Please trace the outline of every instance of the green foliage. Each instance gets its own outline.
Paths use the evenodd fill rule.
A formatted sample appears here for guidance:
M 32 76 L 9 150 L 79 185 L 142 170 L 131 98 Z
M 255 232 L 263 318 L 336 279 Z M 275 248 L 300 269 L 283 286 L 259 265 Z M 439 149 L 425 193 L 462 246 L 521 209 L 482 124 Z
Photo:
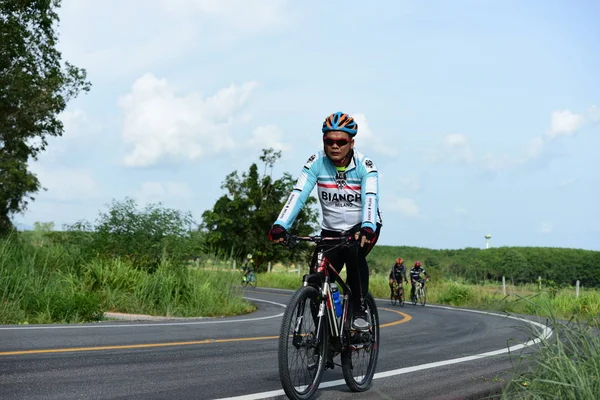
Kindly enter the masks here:
M 297 253 L 292 253 L 281 246 L 275 246 L 267 240 L 267 232 L 279 213 L 293 186 L 294 182 L 289 174 L 285 173 L 281 178 L 274 180 L 271 175 L 267 175 L 267 169 L 272 170 L 275 163 L 281 156 L 281 152 L 276 152 L 272 149 L 265 149 L 260 159 L 264 164 L 264 170 L 261 177 L 256 163 L 251 164 L 249 171 L 239 176 L 236 170 L 227 176 L 221 186 L 227 193 L 219 198 L 212 209 L 203 213 L 200 229 L 204 236 L 206 248 L 214 254 L 231 257 L 241 262 L 247 254 L 252 254 L 257 271 L 264 270 L 268 261 L 292 260 Z M 310 197 L 291 229 L 294 233 L 304 235 L 312 233 L 317 220 L 317 212 L 309 207 L 317 201 Z
M 454 282 L 451 284 L 446 286 L 444 291 L 439 294 L 438 300 L 440 303 L 453 305 L 457 306 L 466 304 L 474 297 L 472 289 L 469 286 L 463 285 Z
M 30 1 L 0 0 L 0 235 L 5 235 L 13 230 L 10 216 L 25 210 L 28 203 L 41 188 L 38 178 L 29 169 L 28 162 L 45 150 L 48 136 L 62 136 L 64 126 L 57 116 L 65 109 L 68 102 L 82 91 L 89 91 L 91 85 L 86 79 L 86 72 L 68 63 L 61 65 L 61 54 L 56 48 L 58 37 L 54 29 L 59 19 L 55 10 L 60 6 L 60 0 L 34 0 Z
M 82 321 L 98 321 L 103 319 L 103 313 L 101 307 L 99 294 L 82 291 L 73 292 L 62 290 L 47 290 L 42 292 L 30 293 L 24 297 L 21 305 L 25 314 L 33 315 L 32 322 L 39 323 L 51 323 L 62 322 L 66 323 Z
M 96 321 L 103 318 L 103 311 L 116 311 L 185 317 L 202 316 L 236 315 L 251 311 L 255 308 L 240 298 L 240 293 L 233 285 L 239 282 L 238 275 L 191 270 L 187 267 L 163 258 L 153 273 L 133 267 L 131 260 L 120 258 L 107 259 L 103 257 L 85 261 L 80 252 L 69 253 L 78 248 L 50 242 L 43 246 L 36 245 L 20 236 L 11 236 L 0 241 L 0 324 L 76 322 Z
M 555 290 L 568 285 L 574 285 L 576 280 L 580 280 L 582 285 L 588 287 L 600 287 L 600 252 L 580 249 L 532 247 L 504 247 L 485 249 L 469 248 L 454 250 L 441 250 L 404 246 L 388 246 L 376 245 L 370 254 L 368 260 L 370 268 L 373 272 L 382 273 L 387 272 L 397 257 L 403 257 L 407 266 L 411 266 L 417 260 L 424 260 L 427 271 L 434 276 L 443 276 L 447 278 L 461 278 L 471 283 L 482 283 L 488 281 L 500 281 L 504 275 L 507 281 L 514 284 L 538 284 L 538 276 L 542 278 L 542 284 L 545 289 L 551 288 Z
M 80 246 L 89 260 L 96 255 L 107 259 L 120 258 L 129 260 L 136 268 L 149 271 L 154 271 L 164 258 L 176 263 L 182 264 L 196 249 L 196 243 L 193 239 L 193 220 L 190 213 L 184 213 L 180 211 L 163 207 L 161 203 L 148 205 L 140 211 L 134 199 L 126 198 L 123 202 L 113 201 L 107 212 L 101 213 L 95 227 L 85 222 L 80 222 L 68 227 L 68 232 L 56 235 L 57 240 L 65 245 Z
M 542 340 L 537 351 L 522 356 L 522 360 L 527 362 L 518 364 L 516 371 L 518 375 L 508 383 L 503 393 L 502 399 L 596 399 L 600 390 L 600 336 L 587 324 L 574 321 L 564 323 L 552 318 L 553 332 L 553 337 Z M 533 331 L 532 335 L 539 336 Z

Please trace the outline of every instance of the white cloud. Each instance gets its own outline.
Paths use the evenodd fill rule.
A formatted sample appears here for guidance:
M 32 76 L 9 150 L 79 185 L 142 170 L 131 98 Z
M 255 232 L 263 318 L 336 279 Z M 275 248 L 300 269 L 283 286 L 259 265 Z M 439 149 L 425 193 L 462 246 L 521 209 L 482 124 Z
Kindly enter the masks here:
M 456 207 L 454 211 L 454 214 L 458 216 L 464 216 L 468 214 L 468 210 L 462 207 Z
M 260 126 L 254 129 L 252 137 L 249 142 L 250 146 L 261 149 L 266 148 L 272 148 L 276 151 L 280 150 L 285 151 L 291 150 L 292 146 L 289 144 L 282 142 L 283 136 L 283 132 L 276 125 L 267 125 L 265 126 Z
M 543 222 L 540 226 L 538 230 L 538 233 L 544 234 L 548 234 L 552 233 L 554 228 L 553 223 L 549 222 Z
M 192 192 L 188 185 L 184 183 L 170 182 L 160 183 L 162 182 L 144 182 L 134 196 L 135 200 L 142 204 L 164 202 L 171 200 L 189 200 L 192 196 Z
M 599 107 L 595 105 L 591 105 L 593 106 L 589 107 L 587 115 L 588 115 L 587 119 L 592 123 L 600 121 L 600 107 Z
M 376 134 L 372 131 L 364 114 L 359 113 L 352 115 L 358 125 L 357 144 L 357 149 L 369 148 L 381 154 L 389 156 L 394 156 L 398 154 L 395 146 L 383 143 L 381 136 Z
M 516 154 L 492 155 L 488 154 L 486 157 L 482 158 L 483 164 L 483 168 L 488 171 L 496 172 L 520 165 L 524 165 L 536 159 L 540 158 L 543 154 L 545 146 L 545 140 L 541 137 L 536 137 L 524 146 L 520 154 Z
M 466 147 L 469 145 L 468 140 L 465 135 L 459 134 L 448 134 L 445 138 L 445 144 L 452 148 L 455 147 Z
M 101 124 L 91 120 L 86 112 L 78 108 L 74 109 L 68 109 L 59 114 L 58 117 L 63 124 L 63 135 L 59 137 L 47 137 L 48 144 L 45 151 L 38 158 L 46 163 L 51 163 L 60 164 L 67 153 L 71 151 L 75 142 L 83 143 L 93 135 L 101 131 Z
M 267 31 L 283 25 L 288 18 L 286 10 L 287 0 L 254 0 L 250 1 L 244 0 L 161 0 L 161 7 L 175 14 L 198 18 L 204 17 L 208 23 L 213 23 L 220 26 L 229 31 L 233 30 L 242 33 L 257 33 Z
M 460 164 L 469 164 L 475 161 L 475 157 L 472 149 L 467 137 L 461 134 L 449 134 L 444 137 L 443 144 L 437 148 L 430 149 L 429 153 L 426 157 L 426 161 L 433 163 L 446 162 L 450 162 Z
M 287 0 L 146 0 L 141 8 L 137 1 L 105 0 L 101 4 L 93 1 L 66 1 L 59 11 L 61 19 L 61 47 L 77 65 L 84 65 L 92 77 L 100 75 L 138 73 L 158 64 L 168 65 L 187 55 L 202 51 L 221 48 L 256 35 L 270 32 L 288 24 L 291 18 L 287 10 Z
M 549 141 L 560 136 L 568 136 L 572 135 L 586 124 L 600 119 L 600 108 L 591 105 L 585 117 L 567 110 L 556 110 L 551 115 L 551 128 L 542 136 L 535 137 L 521 147 L 522 150 L 499 155 L 490 153 L 483 155 L 477 155 L 466 136 L 461 134 L 447 134 L 443 143 L 432 149 L 426 158 L 427 162 L 436 163 L 446 162 L 458 164 L 476 164 L 486 171 L 496 172 L 527 164 L 543 156 Z
M 419 217 L 421 216 L 419 207 L 413 199 L 400 197 L 396 199 L 392 202 L 391 207 L 393 209 L 401 212 L 404 216 L 411 217 Z
M 449 157 L 455 161 L 467 163 L 472 163 L 475 158 L 473 151 L 467 137 L 461 134 L 448 134 L 445 139 L 445 146 L 448 153 Z
M 74 110 L 67 110 L 63 112 L 59 115 L 59 118 L 63 124 L 64 129 L 63 138 L 76 137 L 80 135 L 82 129 L 84 129 L 89 123 L 86 113 L 80 109 L 76 109 Z
M 541 136 L 533 139 L 529 141 L 529 142 L 525 147 L 525 159 L 528 160 L 534 159 L 539 157 L 543 154 L 544 150 L 544 140 Z
M 234 142 L 230 135 L 229 128 L 235 121 L 236 114 L 245 104 L 253 91 L 257 86 L 257 82 L 248 82 L 239 87 L 232 84 L 228 87 L 220 90 L 213 96 L 205 98 L 199 93 L 193 93 L 183 96 L 178 96 L 174 88 L 164 79 L 159 79 L 151 74 L 145 74 L 133 84 L 132 92 L 120 98 L 119 103 L 125 114 L 125 119 L 122 133 L 124 142 L 133 148 L 124 159 L 124 165 L 136 167 L 154 165 L 166 159 L 174 162 L 181 159 L 194 160 L 208 153 L 215 153 L 234 146 Z
M 556 110 L 551 115 L 551 128 L 545 133 L 552 138 L 565 135 L 571 135 L 579 129 L 584 123 L 584 116 L 577 114 L 565 109 L 566 110 Z
M 562 188 L 566 187 L 571 186 L 576 182 L 576 179 L 574 178 L 565 178 L 567 179 L 562 179 L 557 182 L 557 186 Z
M 37 176 L 42 186 L 48 190 L 44 194 L 44 198 L 49 200 L 64 201 L 81 201 L 99 198 L 99 189 L 90 172 L 83 169 L 71 169 L 62 167 L 54 168 L 43 167 L 39 163 L 31 164 L 31 169 Z

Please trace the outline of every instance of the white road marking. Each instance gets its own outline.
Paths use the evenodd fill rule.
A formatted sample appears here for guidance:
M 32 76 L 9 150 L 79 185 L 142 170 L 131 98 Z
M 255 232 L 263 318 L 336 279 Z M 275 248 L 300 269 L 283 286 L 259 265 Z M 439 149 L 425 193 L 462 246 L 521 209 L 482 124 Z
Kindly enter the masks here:
M 471 361 L 502 354 L 516 351 L 536 344 L 543 340 L 548 339 L 552 334 L 552 329 L 540 323 L 522 318 L 483 311 L 474 310 L 432 305 L 428 305 L 428 307 L 445 309 L 449 310 L 475 313 L 512 319 L 527 323 L 541 329 L 536 332 L 540 335 L 535 339 L 503 349 L 481 353 L 475 355 L 424 364 L 376 373 L 373 379 L 378 379 L 410 373 L 427 369 Z M 219 399 L 215 400 L 251 400 L 264 399 L 279 396 L 285 396 L 283 389 L 272 391 L 238 396 Z M 345 380 L 339 380 L 323 382 L 319 385 L 319 389 L 345 385 Z
M 284 313 L 280 313 L 275 315 L 260 317 L 240 319 L 216 320 L 189 321 L 153 323 L 115 324 L 80 325 L 63 325 L 41 326 L 26 326 L 0 327 L 0 330 L 35 330 L 58 329 L 82 329 L 111 328 L 145 327 L 166 326 L 189 325 L 216 324 L 249 322 L 282 317 Z M 279 306 L 285 308 L 285 304 L 255 298 L 243 297 L 245 299 L 267 303 Z

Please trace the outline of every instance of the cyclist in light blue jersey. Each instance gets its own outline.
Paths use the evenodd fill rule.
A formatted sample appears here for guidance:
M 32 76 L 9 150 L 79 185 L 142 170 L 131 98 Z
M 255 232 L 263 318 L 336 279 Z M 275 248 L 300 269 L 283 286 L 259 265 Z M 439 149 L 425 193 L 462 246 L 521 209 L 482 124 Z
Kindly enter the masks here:
M 269 239 L 276 242 L 282 242 L 316 184 L 322 211 L 321 236 L 335 237 L 352 233 L 360 242 L 360 247 L 340 247 L 327 251 L 325 255 L 338 272 L 346 265 L 347 271 L 347 282 L 352 292 L 354 308 L 352 328 L 366 331 L 369 327 L 364 305 L 364 299 L 369 289 L 369 271 L 366 257 L 375 244 L 379 236 L 382 224 L 379 208 L 379 188 L 378 171 L 373 161 L 354 148 L 354 138 L 358 130 L 358 125 L 350 115 L 341 112 L 337 112 L 327 117 L 322 125 L 323 141 L 323 150 L 311 156 L 307 161 L 294 187 L 278 217 L 269 231 Z

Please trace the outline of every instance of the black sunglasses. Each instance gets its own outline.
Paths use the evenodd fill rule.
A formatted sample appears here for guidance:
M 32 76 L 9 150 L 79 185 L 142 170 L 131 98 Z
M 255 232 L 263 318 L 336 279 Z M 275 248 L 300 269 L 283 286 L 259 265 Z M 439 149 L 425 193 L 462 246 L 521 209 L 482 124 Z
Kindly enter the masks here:
M 350 142 L 348 139 L 341 139 L 337 140 L 326 138 L 325 140 L 324 138 L 324 143 L 328 146 L 332 146 L 336 143 L 338 147 L 342 147 L 346 145 Z

